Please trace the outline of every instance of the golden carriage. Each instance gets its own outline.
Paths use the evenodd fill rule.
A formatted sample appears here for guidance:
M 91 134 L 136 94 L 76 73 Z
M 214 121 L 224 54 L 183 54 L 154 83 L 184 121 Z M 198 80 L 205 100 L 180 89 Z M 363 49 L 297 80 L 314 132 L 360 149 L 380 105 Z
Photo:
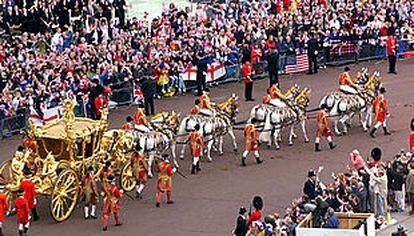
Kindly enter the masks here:
M 86 172 L 88 167 L 92 166 L 97 173 L 106 161 L 125 165 L 127 159 L 125 155 L 121 157 L 115 155 L 119 138 L 115 140 L 107 129 L 108 125 L 107 120 L 108 111 L 103 109 L 101 120 L 95 120 L 74 116 L 72 101 L 68 100 L 64 103 L 64 116 L 55 122 L 41 126 L 37 126 L 30 120 L 29 136 L 35 143 L 35 150 L 32 151 L 27 149 L 22 152 L 17 151 L 12 160 L 4 161 L 0 166 L 0 185 L 12 203 L 21 181 L 24 177 L 23 172 L 24 167 L 30 167 L 33 173 L 30 179 L 35 183 L 36 191 L 39 195 L 48 196 L 50 202 L 49 204 L 50 214 L 56 222 L 62 222 L 68 219 L 72 213 L 79 200 L 81 195 L 82 177 Z M 121 182 L 129 183 L 128 191 L 132 190 L 135 185 L 134 181 L 126 180 L 132 178 L 132 173 L 120 174 L 121 168 L 115 169 L 115 173 L 123 176 Z M 124 171 L 128 171 L 127 167 Z

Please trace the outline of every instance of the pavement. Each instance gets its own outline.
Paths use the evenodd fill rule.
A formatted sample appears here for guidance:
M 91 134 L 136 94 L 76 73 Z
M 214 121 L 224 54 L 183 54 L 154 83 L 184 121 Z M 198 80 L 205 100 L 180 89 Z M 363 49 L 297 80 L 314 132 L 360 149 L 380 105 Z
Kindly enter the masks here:
M 351 76 L 363 67 L 368 67 L 371 71 L 379 70 L 386 88 L 391 114 L 389 125 L 392 135 L 386 137 L 379 131 L 376 139 L 370 138 L 358 124 L 358 119 L 354 119 L 350 132 L 345 136 L 333 138 L 339 146 L 331 152 L 325 142 L 322 142 L 322 152 L 315 153 L 313 142 L 305 144 L 298 130 L 298 138 L 292 148 L 287 145 L 287 136 L 284 131 L 281 150 L 261 148 L 261 155 L 265 162 L 257 166 L 252 157 L 248 158 L 246 167 L 240 167 L 241 148 L 244 142 L 242 131 L 235 131 L 239 148 L 238 153 L 233 152 L 229 136 L 224 139 L 224 155 L 220 156 L 213 151 L 213 163 L 201 162 L 201 174 L 194 176 L 189 175 L 191 162 L 188 152 L 185 160 L 181 161 L 181 171 L 188 175 L 188 180 L 175 175 L 173 189 L 173 205 L 162 204 L 161 208 L 155 208 L 156 180 L 150 180 L 141 200 L 122 199 L 121 218 L 124 226 L 114 227 L 111 219 L 108 232 L 102 233 L 102 219 L 84 221 L 81 207 L 77 208 L 69 220 L 57 225 L 49 215 L 48 199 L 44 197 L 39 198 L 40 221 L 34 223 L 29 232 L 30 235 L 57 235 L 61 236 L 106 235 L 184 235 L 230 235 L 235 223 L 239 207 L 244 206 L 248 208 L 253 196 L 260 195 L 264 200 L 264 214 L 280 213 L 291 204 L 293 199 L 301 196 L 308 170 L 323 165 L 325 168 L 321 174 L 322 181 L 331 182 L 331 173 L 345 171 L 349 155 L 353 149 L 358 148 L 364 157 L 368 156 L 371 149 L 377 146 L 382 147 L 384 160 L 390 159 L 402 148 L 408 148 L 409 124 L 414 112 L 414 71 L 413 60 L 398 62 L 398 75 L 387 74 L 387 61 L 376 61 L 351 65 Z M 295 83 L 312 89 L 312 100 L 309 108 L 315 108 L 324 94 L 337 88 L 337 77 L 344 68 L 328 68 L 315 75 L 281 76 L 281 83 L 283 92 Z M 244 88 L 243 83 L 231 83 L 212 88 L 211 92 L 213 101 L 222 102 L 233 93 L 240 95 L 240 114 L 237 120 L 244 120 L 248 117 L 250 109 L 261 100 L 268 85 L 268 80 L 261 80 L 254 83 L 254 96 L 257 102 L 245 102 L 243 98 Z M 191 95 L 156 100 L 156 112 L 175 110 L 188 115 L 195 97 Z M 109 119 L 111 128 L 119 128 L 124 122 L 126 116 L 135 113 L 136 107 L 123 107 L 111 112 Z M 11 158 L 20 141 L 20 137 L 14 136 L 0 142 L 0 160 L 6 160 Z M 4 227 L 4 235 L 17 235 L 16 218 L 12 216 L 7 218 Z M 315 120 L 309 120 L 307 124 L 308 134 L 312 141 L 315 139 L 316 124 Z M 413 232 L 414 224 L 412 216 L 400 220 Z M 103 212 L 97 211 L 100 216 Z

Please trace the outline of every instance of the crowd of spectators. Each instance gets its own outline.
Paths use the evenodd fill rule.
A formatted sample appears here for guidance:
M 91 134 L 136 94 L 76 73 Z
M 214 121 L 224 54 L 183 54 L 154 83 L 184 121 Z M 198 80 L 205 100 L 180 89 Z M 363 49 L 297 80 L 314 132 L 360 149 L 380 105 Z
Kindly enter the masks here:
M 264 217 L 263 222 L 254 224 L 249 231 L 256 233 L 252 235 L 280 235 L 285 236 L 295 235 L 295 228 L 305 219 L 308 214 L 312 213 L 312 227 L 333 228 L 340 228 L 340 222 L 334 213 L 336 212 L 349 213 L 373 213 L 376 217 L 376 228 L 380 228 L 387 223 L 387 215 L 389 212 L 414 214 L 414 161 L 412 153 L 403 150 L 395 155 L 391 161 L 382 162 L 380 156 L 380 151 L 376 148 L 372 153 L 373 161 L 365 161 L 358 150 L 354 150 L 350 155 L 350 163 L 352 167 L 347 166 L 347 171 L 343 173 L 332 174 L 332 181 L 328 184 L 321 181 L 318 176 L 323 169 L 321 166 L 317 171 L 310 170 L 308 174 L 308 179 L 305 183 L 303 189 L 304 195 L 300 198 L 293 200 L 291 206 L 285 209 L 284 214 L 275 214 Z M 406 205 L 406 201 L 410 203 L 410 206 Z
M 0 89 L 2 93 L 0 100 L 0 119 L 29 111 L 30 107 L 40 115 L 46 109 L 60 104 L 64 98 L 70 97 L 77 101 L 79 114 L 95 118 L 98 108 L 95 99 L 101 96 L 109 98 L 111 94 L 109 87 L 119 88 L 113 85 L 127 84 L 139 90 L 140 80 L 144 77 L 157 80 L 158 96 L 186 93 L 184 79 L 180 74 L 200 61 L 217 62 L 233 67 L 228 68 L 227 74 L 235 73 L 238 64 L 248 60 L 254 63 L 265 59 L 271 48 L 275 48 L 280 56 L 279 64 L 281 68 L 292 62 L 289 58 L 307 47 L 306 43 L 313 34 L 319 42 L 321 50 L 329 48 L 330 40 L 352 40 L 356 43 L 367 42 L 374 46 L 380 45 L 389 32 L 396 32 L 400 38 L 413 39 L 414 7 L 410 0 L 364 0 L 351 1 L 335 0 L 329 1 L 275 0 L 214 0 L 208 5 L 198 4 L 178 10 L 173 3 L 165 5 L 162 15 L 150 20 L 147 13 L 139 19 L 127 17 L 127 3 L 123 0 L 47 0 L 4 0 L 0 6 Z M 324 50 L 327 58 L 330 51 Z

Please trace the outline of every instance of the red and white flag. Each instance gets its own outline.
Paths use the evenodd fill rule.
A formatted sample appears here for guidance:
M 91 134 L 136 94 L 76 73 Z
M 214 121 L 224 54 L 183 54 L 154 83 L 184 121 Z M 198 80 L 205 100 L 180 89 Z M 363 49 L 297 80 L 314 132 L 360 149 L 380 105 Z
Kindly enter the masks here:
M 285 71 L 287 74 L 291 74 L 303 72 L 307 71 L 309 67 L 308 57 L 306 53 L 302 54 L 298 54 L 298 52 L 297 51 L 296 59 L 296 63 L 292 65 L 286 65 L 285 70 Z
M 31 107 L 30 110 L 30 114 L 29 119 L 33 120 L 36 126 L 39 126 L 48 124 L 58 120 L 61 116 L 61 114 L 60 116 L 62 108 L 61 106 L 57 106 L 57 107 L 47 109 L 44 111 L 43 112 L 43 117 L 40 117 L 34 108 Z
M 206 82 L 210 82 L 221 78 L 226 75 L 226 73 L 225 66 L 222 64 L 214 63 L 210 65 L 209 65 L 207 70 L 206 73 Z M 184 79 L 184 81 L 196 81 L 197 79 L 197 67 L 192 67 L 188 69 L 183 73 L 181 75 Z

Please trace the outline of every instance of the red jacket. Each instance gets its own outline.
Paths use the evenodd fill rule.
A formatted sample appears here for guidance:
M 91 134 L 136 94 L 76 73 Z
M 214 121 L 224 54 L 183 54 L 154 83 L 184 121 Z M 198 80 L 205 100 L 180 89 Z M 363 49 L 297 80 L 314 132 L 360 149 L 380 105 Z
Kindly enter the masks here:
M 261 210 L 256 210 L 256 211 L 249 215 L 248 220 L 248 224 L 251 228 L 252 222 L 256 221 L 260 221 L 262 217 L 262 213 Z
M 4 222 L 5 218 L 5 214 L 8 210 L 9 208 L 8 199 L 7 201 L 7 196 L 3 193 L 0 192 L 0 222 Z
M 23 197 L 19 197 L 15 199 L 14 204 L 17 214 L 17 220 L 19 224 L 27 224 L 29 221 L 29 217 L 30 211 L 28 201 Z
M 112 212 L 119 212 L 121 207 L 120 203 L 120 199 L 122 196 L 122 194 L 118 187 L 114 185 L 112 185 L 108 188 L 107 195 L 105 196 L 104 205 L 104 211 L 105 213 Z
M 35 198 L 37 195 L 35 188 L 35 186 L 33 182 L 29 180 L 23 180 L 20 185 L 20 189 L 21 187 L 24 191 L 24 198 L 27 199 L 29 206 L 29 208 L 35 208 L 36 206 L 35 202 Z
M 389 55 L 396 55 L 396 50 L 393 50 L 397 48 L 397 39 L 396 41 L 395 37 L 390 36 L 386 41 L 387 48 L 388 54 Z
M 253 81 L 251 77 L 253 75 L 254 69 L 252 64 L 245 64 L 244 66 L 243 64 L 242 70 L 245 84 L 246 83 L 252 83 Z
M 414 132 L 411 132 L 410 136 L 409 147 L 410 148 L 409 151 L 413 153 L 414 153 Z
M 191 151 L 193 157 L 200 157 L 201 153 L 201 149 L 202 147 L 205 148 L 205 145 L 203 136 L 198 132 L 191 132 L 187 138 L 187 139 L 190 143 L 190 147 Z
M 101 114 L 101 109 L 106 108 L 108 105 L 108 99 L 105 97 L 102 98 L 98 97 L 96 97 L 94 102 L 95 104 L 95 111 L 96 115 L 100 116 Z

